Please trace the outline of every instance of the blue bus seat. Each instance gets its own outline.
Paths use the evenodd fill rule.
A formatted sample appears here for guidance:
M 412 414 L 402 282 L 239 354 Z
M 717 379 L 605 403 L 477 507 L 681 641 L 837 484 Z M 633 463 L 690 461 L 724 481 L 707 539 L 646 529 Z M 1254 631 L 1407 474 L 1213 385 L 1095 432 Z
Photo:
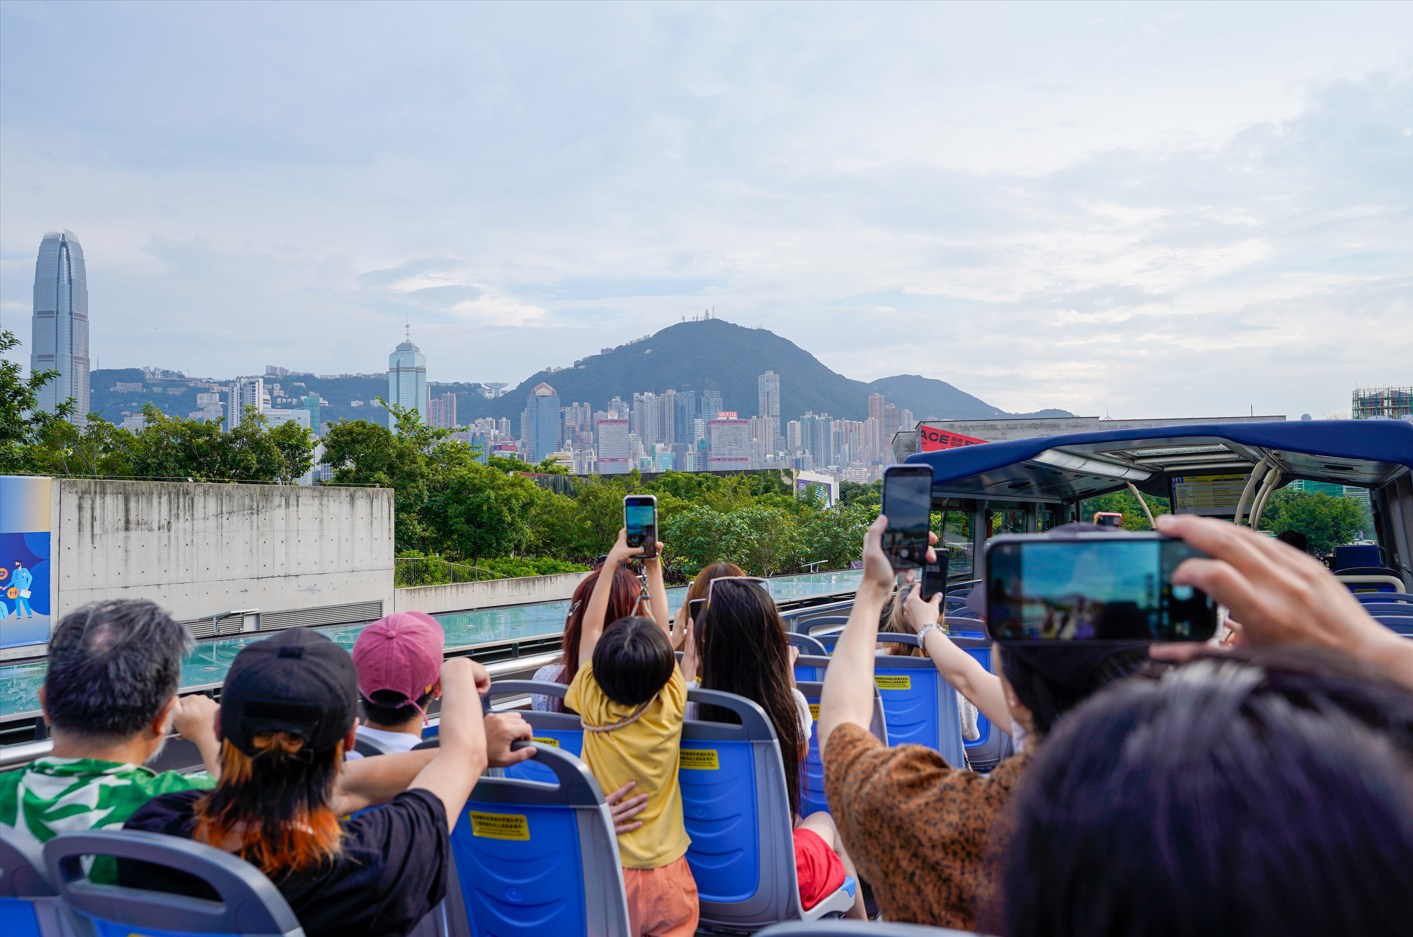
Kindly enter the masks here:
M 57 885 L 72 932 L 87 937 L 120 937 L 145 932 L 170 937 L 181 935 L 244 935 L 251 937 L 303 937 L 303 930 L 283 896 L 259 870 L 234 855 L 191 840 L 140 831 L 112 830 L 62 834 L 46 843 L 43 854 L 52 881 Z M 124 886 L 97 884 L 86 879 L 81 860 L 94 855 L 161 865 L 203 880 L 219 897 L 219 901 Z
M 802 655 L 795 662 L 794 671 L 796 682 L 822 682 L 830 659 L 828 656 Z
M 482 777 L 451 834 L 451 845 L 471 933 L 480 937 L 549 937 L 560 934 L 593 937 L 618 937 L 628 931 L 629 924 L 622 870 L 612 819 L 600 788 L 587 767 L 579 759 L 548 746 L 535 745 L 534 761 L 553 775 L 555 784 L 508 777 Z M 515 749 L 531 744 L 517 741 Z
M 1379 567 L 1383 565 L 1378 546 L 1373 544 L 1356 544 L 1335 546 L 1333 569 L 1337 572 L 1344 572 L 1347 568 L 1358 567 Z
M 1403 635 L 1413 636 L 1413 615 L 1376 615 L 1374 617 L 1376 621 L 1398 634 Z
M 756 937 L 986 937 L 976 932 L 914 924 L 890 922 L 829 921 L 777 925 L 758 932 Z
M 797 687 L 803 693 L 809 706 L 814 726 L 810 734 L 808 754 L 800 769 L 800 810 L 802 817 L 818 811 L 829 812 L 825 787 L 820 740 L 817 729 L 823 682 L 797 681 Z M 880 695 L 875 687 L 873 716 L 870 725 L 870 731 L 886 745 L 888 740 Z
M 1355 598 L 1363 604 L 1401 603 L 1402 604 L 1413 603 L 1413 594 L 1402 592 L 1368 593 L 1355 593 Z
M 1405 602 L 1381 601 L 1379 602 L 1367 602 L 1361 603 L 1365 611 L 1375 617 L 1382 615 L 1393 615 L 1398 616 L 1413 615 L 1413 604 Z
M 42 857 L 8 827 L 0 827 L 0 933 L 8 937 L 48 937 L 62 933 L 56 890 L 41 867 Z
M 1014 753 L 1014 744 L 1009 732 L 998 729 L 978 708 L 977 719 L 978 738 L 974 740 L 963 740 L 968 760 L 974 770 L 985 773 L 993 769 L 1000 761 Z M 952 641 L 980 663 L 989 672 L 993 672 L 993 647 L 988 637 L 963 634 L 951 634 Z
M 583 754 L 583 729 L 578 715 L 573 713 L 517 710 L 533 728 L 532 741 L 539 745 L 557 748 L 578 758 Z M 490 711 L 494 711 L 493 700 L 499 697 L 528 694 L 548 696 L 563 699 L 568 689 L 567 685 L 533 680 L 506 680 L 493 682 L 490 692 L 483 698 L 483 705 Z M 493 773 L 506 777 L 538 781 L 544 783 L 556 783 L 556 774 L 549 768 L 533 759 L 502 769 L 492 769 Z
M 786 636 L 789 643 L 794 646 L 799 648 L 802 655 L 817 656 L 827 656 L 828 652 L 825 646 L 817 639 L 808 635 L 795 632 L 787 632 Z
M 806 912 L 798 891 L 793 842 L 793 823 L 784 782 L 784 767 L 774 727 L 758 704 L 733 694 L 706 690 L 688 690 L 689 702 L 723 708 L 737 716 L 740 725 L 688 719 L 684 724 L 679 769 L 685 824 L 692 841 L 686 856 L 698 886 L 701 930 L 748 932 L 785 920 L 809 920 L 846 911 L 854 902 L 848 883 Z
M 875 658 L 875 682 L 882 698 L 890 747 L 905 744 L 920 744 L 939 752 L 952 768 L 966 768 L 966 757 L 955 690 L 943 679 L 930 658 L 880 655 Z M 878 641 L 918 646 L 916 635 L 879 634 Z

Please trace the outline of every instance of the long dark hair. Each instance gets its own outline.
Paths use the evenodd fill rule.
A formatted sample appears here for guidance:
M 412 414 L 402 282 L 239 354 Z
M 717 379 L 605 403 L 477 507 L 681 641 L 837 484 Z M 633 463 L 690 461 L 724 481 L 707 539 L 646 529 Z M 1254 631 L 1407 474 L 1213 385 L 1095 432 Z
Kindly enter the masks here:
M 799 752 L 806 740 L 801 737 L 796 705 L 791 690 L 789 647 L 784 626 L 773 601 L 755 582 L 717 583 L 696 632 L 703 688 L 736 694 L 758 703 L 773 723 L 780 745 L 791 812 L 799 813 Z M 713 707 L 704 707 L 703 718 L 734 722 L 730 714 Z
M 221 741 L 221 776 L 216 788 L 196 802 L 194 839 L 219 848 L 227 835 L 238 831 L 240 838 L 239 856 L 271 877 L 304 870 L 332 859 L 340 852 L 342 831 L 330 803 L 344 752 L 342 740 L 332 749 L 316 753 L 304 752 L 304 740 L 281 730 L 255 735 L 256 756 L 247 756 L 228 740 Z
M 564 671 L 561 682 L 565 684 L 571 683 L 579 668 L 579 649 L 584 615 L 591 595 L 602 569 L 597 569 L 588 574 L 574 591 L 565 627 L 562 645 L 563 651 L 561 661 Z M 621 566 L 615 571 L 605 618 L 605 625 L 626 617 L 634 616 L 641 592 L 640 584 L 636 576 L 625 567 Z

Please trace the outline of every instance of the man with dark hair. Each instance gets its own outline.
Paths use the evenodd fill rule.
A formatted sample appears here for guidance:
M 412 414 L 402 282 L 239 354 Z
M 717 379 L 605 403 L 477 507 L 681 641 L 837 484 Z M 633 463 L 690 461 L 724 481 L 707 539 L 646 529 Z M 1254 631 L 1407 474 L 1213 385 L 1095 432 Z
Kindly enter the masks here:
M 159 753 L 171 728 L 198 747 L 208 768 L 215 764 L 219 747 L 215 732 L 216 703 L 206 696 L 177 697 L 181 658 L 193 643 L 189 631 L 152 602 L 135 599 L 91 603 L 63 617 L 49 643 L 48 670 L 38 698 L 53 733 L 53 752 L 21 769 L 0 774 L 0 823 L 37 848 L 60 833 L 119 826 L 141 805 L 157 794 L 212 786 L 209 778 L 151 771 L 143 765 Z

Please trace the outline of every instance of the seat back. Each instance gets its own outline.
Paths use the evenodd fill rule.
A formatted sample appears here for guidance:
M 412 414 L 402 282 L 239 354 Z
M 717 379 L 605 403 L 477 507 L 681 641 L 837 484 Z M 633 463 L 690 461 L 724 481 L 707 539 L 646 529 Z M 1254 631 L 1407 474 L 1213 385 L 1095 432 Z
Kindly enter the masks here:
M 800 810 L 802 817 L 818 811 L 829 812 L 825 787 L 818 723 L 823 683 L 819 682 L 797 681 L 797 686 L 808 702 L 814 724 L 809 739 L 809 752 L 800 769 Z M 873 714 L 869 730 L 886 745 L 888 740 L 881 699 L 875 687 Z
M 42 857 L 9 827 L 0 826 L 0 933 L 8 937 L 44 937 L 60 934 L 60 922 L 56 898 L 57 892 L 41 867 Z
M 1014 746 L 1010 734 L 993 725 L 987 717 L 978 710 L 977 717 L 978 738 L 974 740 L 963 740 L 969 764 L 977 771 L 988 772 L 1002 760 L 1014 753 Z M 975 659 L 989 672 L 993 672 L 994 657 L 992 643 L 988 637 L 963 634 L 952 634 L 951 640 Z
M 808 635 L 795 632 L 787 632 L 786 636 L 789 643 L 800 649 L 801 655 L 820 656 L 827 656 L 828 652 L 824 645 L 819 640 Z
M 1401 635 L 1413 636 L 1413 615 L 1375 614 L 1375 619 L 1394 632 Z
M 180 935 L 248 935 L 252 937 L 303 937 L 303 931 L 284 897 L 259 870 L 233 855 L 191 840 L 140 831 L 117 830 L 62 834 L 44 846 L 44 861 L 79 934 L 103 937 L 155 930 L 165 937 Z M 201 879 L 220 899 L 210 900 L 131 887 L 91 883 L 85 875 L 82 862 L 86 856 L 104 856 L 159 865 Z
M 1337 571 L 1343 571 L 1348 568 L 1363 567 L 1379 567 L 1383 565 L 1378 546 L 1371 544 L 1357 544 L 1335 546 L 1333 568 Z
M 802 655 L 796 659 L 794 667 L 795 678 L 797 682 L 822 682 L 830 660 L 829 656 Z
M 686 855 L 699 891 L 700 924 L 701 928 L 751 931 L 778 921 L 802 919 L 805 915 L 799 896 L 793 849 L 793 822 L 785 787 L 784 770 L 775 729 L 762 709 L 754 702 L 732 694 L 706 690 L 688 690 L 689 702 L 720 707 L 734 714 L 740 725 L 688 719 L 684 724 L 679 769 L 685 824 L 692 843 Z
M 1357 592 L 1354 597 L 1363 604 L 1387 604 L 1391 603 L 1408 604 L 1413 604 L 1413 594 L 1402 592 Z
M 966 761 L 955 691 L 941 676 L 930 658 L 878 655 L 875 660 L 875 683 L 881 694 L 890 746 L 905 744 L 920 744 L 938 751 L 951 766 L 964 769 Z M 879 641 L 906 644 L 917 648 L 918 642 L 916 635 L 880 634 Z
M 577 758 L 549 746 L 535 745 L 534 761 L 553 775 L 553 783 L 506 777 L 481 777 L 451 835 L 451 846 L 461 884 L 463 902 L 472 934 L 482 937 L 546 937 L 561 934 L 614 937 L 627 932 L 629 925 L 623 877 L 612 820 L 599 786 L 586 766 Z
M 560 749 L 578 758 L 582 756 L 583 744 L 583 728 L 578 715 L 573 713 L 536 711 L 519 711 L 532 728 L 532 741 L 538 745 Z M 540 695 L 563 699 L 568 689 L 565 685 L 543 681 L 527 680 L 507 680 L 494 682 L 490 691 L 483 699 L 483 705 L 489 710 L 494 710 L 493 700 L 513 695 Z M 503 776 L 556 784 L 556 775 L 547 767 L 535 759 L 506 767 L 502 772 Z

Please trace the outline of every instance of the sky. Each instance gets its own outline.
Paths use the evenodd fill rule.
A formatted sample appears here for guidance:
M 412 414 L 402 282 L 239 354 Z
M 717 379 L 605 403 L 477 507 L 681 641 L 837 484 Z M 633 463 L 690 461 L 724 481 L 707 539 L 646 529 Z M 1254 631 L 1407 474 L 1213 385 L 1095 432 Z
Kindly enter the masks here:
M 942 379 L 1011 412 L 1053 407 L 1117 418 L 1261 413 L 1347 415 L 1353 387 L 1413 383 L 1413 3 L 600 4 L 21 2 L 0 2 L 0 324 L 29 345 L 35 254 L 46 230 L 72 229 L 87 255 L 94 365 L 167 367 L 213 378 L 260 372 L 269 364 L 321 373 L 382 371 L 406 324 L 428 358 L 428 379 L 513 382 L 701 313 L 778 332 L 856 380 L 909 372 Z

